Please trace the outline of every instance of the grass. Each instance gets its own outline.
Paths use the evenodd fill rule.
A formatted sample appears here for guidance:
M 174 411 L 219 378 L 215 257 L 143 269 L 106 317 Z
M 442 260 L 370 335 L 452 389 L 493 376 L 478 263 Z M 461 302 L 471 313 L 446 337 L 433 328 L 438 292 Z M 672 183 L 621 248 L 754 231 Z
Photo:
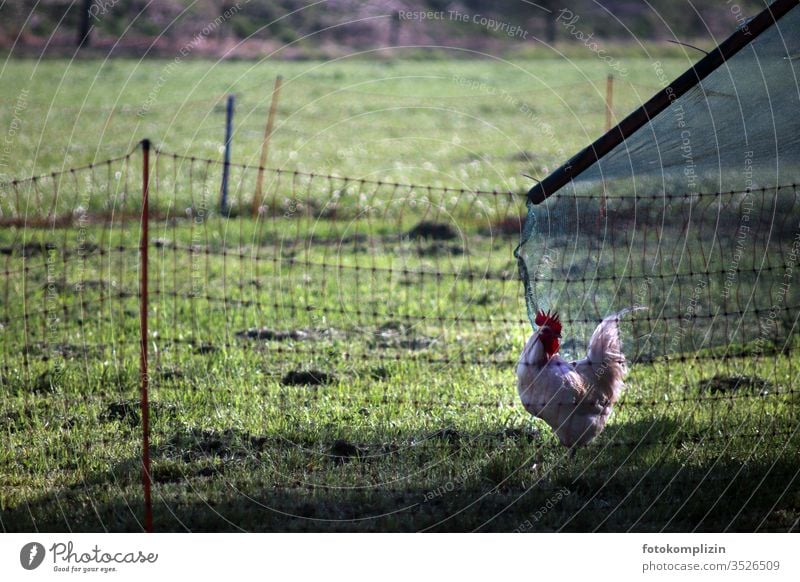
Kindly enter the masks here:
M 124 61 L 9 60 L 0 71 L 0 127 L 10 127 L 16 106 L 21 122 L 8 165 L 0 170 L 11 177 L 69 167 L 125 153 L 144 137 L 171 151 L 220 160 L 224 137 L 225 94 L 237 94 L 233 160 L 257 164 L 274 77 L 284 76 L 269 164 L 278 167 L 362 178 L 384 178 L 431 185 L 438 183 L 452 187 L 519 190 L 531 184 L 521 173 L 540 176 L 603 132 L 605 120 L 606 69 L 600 60 L 586 59 L 530 61 L 449 60 L 432 62 L 341 60 L 329 62 L 302 62 Z M 615 109 L 621 114 L 644 102 L 663 83 L 648 60 L 625 59 L 628 76 L 616 78 Z M 686 59 L 670 58 L 663 61 L 665 75 L 677 75 L 690 64 Z
M 265 214 L 254 220 L 245 214 L 253 188 L 254 172 L 234 170 L 233 217 L 216 212 L 218 166 L 159 157 L 152 194 L 150 352 L 155 528 L 160 531 L 465 531 L 786 531 L 798 528 L 797 354 L 768 355 L 728 318 L 721 333 L 738 346 L 681 343 L 668 360 L 633 365 L 626 394 L 603 435 L 571 460 L 546 426 L 525 414 L 516 397 L 514 363 L 529 329 L 512 255 L 518 236 L 521 199 L 340 185 L 323 178 L 290 180 L 269 174 Z M 602 130 L 604 70 L 597 61 L 551 62 L 282 63 L 275 65 L 184 63 L 167 78 L 151 111 L 139 119 L 135 110 L 153 88 L 166 63 L 10 61 L 0 78 L 33 78 L 15 147 L 7 158 L 15 176 L 93 161 L 126 151 L 146 134 L 168 150 L 218 158 L 222 120 L 218 96 L 232 88 L 241 93 L 234 160 L 256 162 L 265 102 L 257 98 L 278 71 L 288 78 L 271 156 L 272 165 L 315 172 L 470 188 L 524 190 L 521 171 L 544 171 Z M 142 528 L 138 394 L 138 297 L 137 154 L 129 160 L 1 190 L 5 224 L 0 232 L 2 356 L 0 379 L 0 523 L 5 531 L 136 531 Z M 644 273 L 662 235 L 673 258 L 664 266 L 681 277 L 657 282 L 649 295 L 652 313 L 679 318 L 701 266 L 717 272 L 728 263 L 738 221 L 707 237 L 706 222 L 718 219 L 712 203 L 687 230 L 655 231 L 660 214 L 619 234 L 627 219 L 625 201 L 610 202 L 609 225 L 580 231 L 587 239 L 550 241 L 578 251 L 558 255 L 550 288 L 568 318 L 594 320 L 610 304 L 629 304 L 639 289 L 617 289 L 613 281 L 573 287 L 572 295 L 558 282 Z M 786 263 L 790 227 L 749 239 L 737 286 L 746 295 L 759 295 L 753 304 L 723 303 L 719 280 L 702 291 L 731 311 L 772 305 L 777 288 L 769 277 L 748 277 L 766 250 L 771 265 Z M 653 329 L 644 319 L 624 329 L 629 354 L 647 354 L 644 332 L 668 342 L 674 323 Z M 451 232 L 438 240 L 408 235 L 423 220 L 449 225 Z M 33 226 L 45 207 L 70 218 L 70 226 Z M 649 63 L 631 61 L 631 84 L 652 82 Z M 524 102 L 559 132 L 551 137 L 520 108 Z M 592 324 L 574 322 L 575 354 Z M 453 80 L 455 74 L 488 84 L 476 92 Z M 650 93 L 620 92 L 621 110 Z M 488 94 L 487 86 L 517 95 L 518 102 Z M 703 338 L 704 324 L 692 322 L 687 338 Z M 590 242 L 617 232 L 613 249 Z M 3 82 L 4 103 L 14 103 L 16 89 Z M 671 252 L 685 244 L 696 251 L 684 260 Z M 790 312 L 782 332 L 791 339 L 794 327 Z M 586 76 L 596 83 L 571 86 Z M 794 289 L 785 304 L 796 305 Z

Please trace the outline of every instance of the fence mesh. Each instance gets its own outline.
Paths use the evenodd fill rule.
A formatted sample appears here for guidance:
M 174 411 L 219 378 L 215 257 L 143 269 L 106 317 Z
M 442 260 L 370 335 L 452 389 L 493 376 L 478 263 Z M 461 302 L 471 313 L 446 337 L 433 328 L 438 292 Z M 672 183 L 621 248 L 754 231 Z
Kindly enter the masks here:
M 541 519 L 535 529 L 702 528 L 704 514 L 716 512 L 734 528 L 790 528 L 768 510 L 796 490 L 797 404 L 795 334 L 798 297 L 794 286 L 781 290 L 797 262 L 795 185 L 753 192 L 678 195 L 661 202 L 586 196 L 566 200 L 580 227 L 567 242 L 554 226 L 568 214 L 545 214 L 538 224 L 541 244 L 536 282 L 543 297 L 557 297 L 571 336 L 564 349 L 579 355 L 590 328 L 616 303 L 649 305 L 625 332 L 625 345 L 634 364 L 629 389 L 591 454 L 596 479 L 563 467 L 564 453 L 553 436 L 531 421 L 516 400 L 514 367 L 530 327 L 513 252 L 526 216 L 523 194 L 422 186 L 231 164 L 227 208 L 219 205 L 222 162 L 156 149 L 151 160 L 149 335 L 153 478 L 157 529 L 286 529 L 294 519 L 310 529 L 473 528 L 517 530 L 563 486 L 571 498 Z M 139 378 L 139 246 L 141 207 L 141 156 L 138 151 L 119 158 L 33 179 L 2 184 L 3 340 L 3 463 L 22 462 L 25 483 L 6 483 L 4 529 L 141 529 Z M 633 495 L 616 489 L 614 450 L 646 467 Z M 236 493 L 236 504 L 219 495 L 216 478 Z M 262 197 L 254 200 L 259 171 L 265 175 Z M 747 450 L 747 460 L 725 452 L 736 445 Z M 520 497 L 520 511 L 495 518 Z M 730 229 L 710 228 L 726 212 Z M 413 512 L 412 524 L 395 517 Z

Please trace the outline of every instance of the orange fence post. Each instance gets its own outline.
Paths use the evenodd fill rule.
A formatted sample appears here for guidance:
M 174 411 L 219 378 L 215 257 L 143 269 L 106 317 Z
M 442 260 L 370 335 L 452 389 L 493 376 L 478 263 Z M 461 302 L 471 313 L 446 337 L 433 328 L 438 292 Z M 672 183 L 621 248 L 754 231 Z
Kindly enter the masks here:
M 143 182 L 142 189 L 142 204 L 140 246 L 140 367 L 141 393 L 141 412 L 143 436 L 142 463 L 142 476 L 143 482 L 145 511 L 144 522 L 145 532 L 153 532 L 149 438 L 149 406 L 148 393 L 149 383 L 148 360 L 148 285 L 149 207 L 149 170 L 150 142 L 147 138 L 142 141 L 143 162 L 142 173 Z

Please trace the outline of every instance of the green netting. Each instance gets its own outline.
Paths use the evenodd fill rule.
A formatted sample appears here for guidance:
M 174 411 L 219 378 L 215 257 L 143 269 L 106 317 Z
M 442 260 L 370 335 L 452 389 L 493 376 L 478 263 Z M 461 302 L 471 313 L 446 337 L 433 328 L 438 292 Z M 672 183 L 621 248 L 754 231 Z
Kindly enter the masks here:
M 800 8 L 795 7 L 744 48 L 541 205 L 529 204 L 527 222 L 516 254 L 525 287 L 529 319 L 537 308 L 556 309 L 565 317 L 565 351 L 579 354 L 597 320 L 606 314 L 635 304 L 649 308 L 637 314 L 634 324 L 635 347 L 628 352 L 643 359 L 671 354 L 695 354 L 702 350 L 771 352 L 793 347 L 800 293 L 795 279 L 800 245 L 800 209 L 796 185 L 800 180 L 800 86 L 797 73 L 800 60 Z

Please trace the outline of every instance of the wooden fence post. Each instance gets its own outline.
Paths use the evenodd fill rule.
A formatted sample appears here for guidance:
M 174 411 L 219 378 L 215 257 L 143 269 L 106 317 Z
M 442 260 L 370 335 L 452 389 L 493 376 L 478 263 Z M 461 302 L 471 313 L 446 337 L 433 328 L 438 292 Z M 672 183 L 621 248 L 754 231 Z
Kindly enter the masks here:
M 606 90 L 606 118 L 605 131 L 607 132 L 611 129 L 613 122 L 613 94 L 614 76 L 610 73 L 607 77 Z
M 614 77 L 611 73 L 610 73 L 607 77 L 606 90 L 606 114 L 605 131 L 607 132 L 612 128 L 614 115 L 613 110 Z M 600 199 L 599 216 L 598 221 L 606 216 L 606 211 L 607 201 L 605 185 L 603 185 L 603 192 Z
M 263 197 L 263 186 L 264 170 L 268 157 L 269 144 L 273 130 L 279 95 L 282 83 L 282 78 L 279 74 L 275 80 L 267 122 L 265 127 L 265 131 L 261 151 L 256 188 L 253 199 L 251 212 L 253 216 L 257 216 Z

